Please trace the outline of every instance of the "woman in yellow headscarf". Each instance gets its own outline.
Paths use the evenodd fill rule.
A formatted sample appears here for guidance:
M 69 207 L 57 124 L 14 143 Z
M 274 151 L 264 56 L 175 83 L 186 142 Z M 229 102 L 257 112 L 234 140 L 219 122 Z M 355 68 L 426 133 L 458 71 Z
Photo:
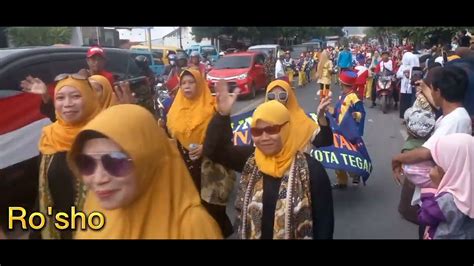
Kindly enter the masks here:
M 43 128 L 39 143 L 39 148 L 41 160 L 40 167 L 39 180 L 38 209 L 43 213 L 47 213 L 48 207 L 52 207 L 53 214 L 60 212 L 71 213 L 71 206 L 81 207 L 84 194 L 82 183 L 74 177 L 66 163 L 66 154 L 70 149 L 75 138 L 84 125 L 94 118 L 99 111 L 99 105 L 97 97 L 87 78 L 77 74 L 63 74 L 56 78 L 57 84 L 55 88 L 54 99 L 54 103 L 57 121 L 54 123 Z M 54 239 L 68 239 L 72 238 L 72 230 L 59 231 L 55 227 L 52 219 L 53 215 L 46 217 L 46 226 L 40 231 L 31 233 L 31 238 Z
M 101 111 L 106 109 L 111 106 L 117 104 L 117 100 L 112 88 L 112 87 L 108 79 L 101 75 L 94 75 L 90 77 L 89 76 L 89 80 L 94 89 L 95 89 L 99 99 L 99 103 Z
M 218 133 L 223 135 L 216 144 L 217 147 L 210 156 L 221 159 L 222 163 L 242 173 L 236 201 L 238 237 L 244 239 L 332 239 L 334 224 L 332 194 L 329 179 L 322 165 L 315 159 L 300 151 L 298 136 L 293 130 L 293 118 L 286 107 L 277 101 L 268 101 L 259 106 L 253 114 L 251 126 L 251 134 L 256 147 L 255 152 L 248 146 L 234 146 L 228 137 L 232 132 L 231 127 L 222 127 L 223 121 L 230 118 L 218 119 L 214 118 L 209 125 L 208 131 L 213 134 Z M 227 100 L 219 94 L 218 102 Z M 224 111 L 218 103 L 218 109 L 220 113 Z
M 201 204 L 199 195 L 193 183 L 190 175 L 173 141 L 167 138 L 166 134 L 156 122 L 152 114 L 142 107 L 130 104 L 124 104 L 111 107 L 101 113 L 81 130 L 68 156 L 68 161 L 77 177 L 82 178 L 88 189 L 83 211 L 88 214 L 97 210 L 104 214 L 106 221 L 101 230 L 78 231 L 74 238 L 83 239 L 218 239 L 222 237 L 219 227 Z
M 167 127 L 169 135 L 177 141 L 178 148 L 189 170 L 198 191 L 202 192 L 202 181 L 203 175 L 208 173 L 206 166 L 211 164 L 203 155 L 205 152 L 204 142 L 208 125 L 215 112 L 215 100 L 212 96 L 206 82 L 198 70 L 192 69 L 186 69 L 180 75 L 180 87 L 167 116 Z M 217 205 L 204 201 L 202 203 L 218 223 L 222 230 L 224 237 L 230 236 L 233 231 L 231 222 L 226 213 L 226 209 L 224 205 Z M 232 171 L 229 175 L 234 174 Z M 226 171 L 221 172 L 226 174 Z
M 298 146 L 301 151 L 306 151 L 310 148 L 312 143 L 316 147 L 329 146 L 333 144 L 333 138 L 332 131 L 329 125 L 327 118 L 325 118 L 325 110 L 330 103 L 331 98 L 324 98 L 317 110 L 319 126 L 315 121 L 308 117 L 299 104 L 293 89 L 287 81 L 279 79 L 272 82 L 267 86 L 266 95 L 266 101 L 276 100 L 285 105 L 289 111 L 293 122 L 292 130 L 298 138 L 297 143 Z

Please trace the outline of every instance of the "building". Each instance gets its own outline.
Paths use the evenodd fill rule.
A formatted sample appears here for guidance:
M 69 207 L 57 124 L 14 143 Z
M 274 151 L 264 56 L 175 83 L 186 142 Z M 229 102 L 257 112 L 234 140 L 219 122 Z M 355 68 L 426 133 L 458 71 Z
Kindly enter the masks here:
M 185 49 L 189 48 L 191 45 L 196 44 L 196 42 L 192 33 L 192 27 L 177 27 L 177 28 L 162 37 L 162 44 L 160 45 L 168 46 L 172 46 L 181 47 Z M 207 38 L 203 38 L 200 43 L 201 44 L 206 45 L 210 45 L 212 44 L 211 40 Z M 152 39 L 152 43 L 153 45 L 153 41 Z M 158 42 L 157 40 L 154 41 Z
M 74 46 L 83 46 L 100 45 L 104 47 L 119 47 L 120 45 L 119 37 L 119 33 L 115 27 L 73 27 L 73 31 L 70 44 Z

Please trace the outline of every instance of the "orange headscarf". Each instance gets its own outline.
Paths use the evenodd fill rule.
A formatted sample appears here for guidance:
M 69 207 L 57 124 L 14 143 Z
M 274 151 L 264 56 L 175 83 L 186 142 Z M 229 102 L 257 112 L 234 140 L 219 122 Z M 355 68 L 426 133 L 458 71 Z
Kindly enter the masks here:
M 105 215 L 106 221 L 104 227 L 97 231 L 92 230 L 78 231 L 74 238 L 85 239 L 221 239 L 222 235 L 218 225 L 201 204 L 200 196 L 181 157 L 174 141 L 169 139 L 162 128 L 157 124 L 152 114 L 142 107 L 131 104 L 121 104 L 109 108 L 99 114 L 83 128 L 79 135 L 86 131 L 93 131 L 103 134 L 118 144 L 130 157 L 133 161 L 137 183 L 137 198 L 128 205 L 114 210 L 103 209 L 95 194 L 91 192 L 87 195 L 84 205 L 83 211 L 88 214 L 94 211 L 98 211 Z M 79 179 L 77 166 L 73 159 L 81 152 L 84 142 L 78 137 L 68 156 L 68 164 Z
M 109 107 L 115 105 L 117 102 L 117 100 L 114 93 L 113 92 L 112 86 L 109 81 L 108 79 L 101 75 L 94 75 L 89 78 L 90 79 L 100 84 L 103 88 L 101 96 L 100 95 L 99 100 L 100 110 L 104 110 Z
M 75 138 L 82 127 L 86 124 L 100 111 L 98 107 L 99 105 L 97 95 L 87 80 L 80 80 L 69 77 L 58 82 L 55 88 L 55 96 L 63 87 L 68 86 L 73 87 L 79 90 L 84 102 L 83 117 L 79 122 L 72 124 L 63 120 L 60 114 L 56 112 L 57 121 L 54 123 L 43 128 L 39 143 L 39 149 L 42 154 L 53 154 L 55 153 L 69 150 Z
M 180 74 L 180 81 L 186 72 L 190 72 L 196 81 L 197 89 L 197 96 L 193 99 L 187 99 L 184 95 L 181 88 L 179 90 L 167 116 L 167 123 L 168 129 L 172 137 L 178 140 L 184 148 L 188 149 L 190 144 L 202 144 L 204 141 L 207 127 L 215 111 L 215 100 L 212 96 L 206 82 L 203 78 L 199 71 L 192 69 L 187 69 Z
M 285 90 L 288 94 L 288 100 L 286 106 L 291 116 L 291 131 L 293 136 L 296 136 L 297 140 L 297 145 L 300 151 L 306 150 L 311 139 L 315 132 L 319 127 L 317 123 L 306 115 L 306 114 L 299 104 L 295 94 L 289 83 L 283 80 L 275 80 L 268 85 L 266 92 L 267 96 L 270 91 L 276 87 L 280 87 Z
M 251 126 L 254 128 L 259 120 L 275 125 L 282 125 L 287 122 L 290 122 L 283 126 L 279 132 L 283 146 L 282 150 L 275 155 L 267 156 L 256 147 L 255 156 L 256 163 L 260 171 L 273 177 L 279 178 L 283 177 L 284 173 L 289 169 L 299 148 L 298 143 L 299 136 L 292 130 L 292 126 L 293 122 L 290 114 L 288 110 L 284 105 L 277 101 L 270 101 L 264 103 L 257 107 L 253 115 Z

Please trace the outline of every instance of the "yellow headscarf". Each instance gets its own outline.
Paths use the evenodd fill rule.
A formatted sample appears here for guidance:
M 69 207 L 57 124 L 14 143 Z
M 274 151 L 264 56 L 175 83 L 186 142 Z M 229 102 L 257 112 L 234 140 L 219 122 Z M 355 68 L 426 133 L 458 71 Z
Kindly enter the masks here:
M 270 101 L 262 104 L 256 109 L 253 115 L 251 127 L 255 127 L 259 120 L 275 125 L 281 125 L 287 122 L 290 122 L 281 128 L 280 135 L 283 146 L 282 150 L 278 153 L 276 155 L 268 156 L 262 153 L 257 147 L 255 151 L 255 157 L 256 163 L 260 171 L 273 177 L 281 178 L 290 167 L 296 154 L 299 149 L 297 142 L 298 136 L 292 130 L 292 126 L 293 122 L 290 113 L 284 105 L 277 101 Z
M 285 90 L 288 94 L 288 100 L 286 106 L 291 116 L 291 131 L 293 136 L 297 136 L 296 145 L 298 146 L 299 150 L 304 151 L 310 142 L 313 135 L 318 128 L 318 124 L 306 115 L 304 111 L 299 105 L 295 94 L 293 90 L 288 82 L 281 80 L 275 80 L 268 85 L 266 92 L 267 96 L 270 91 L 276 87 L 280 87 Z
M 156 122 L 151 113 L 142 107 L 131 104 L 123 104 L 111 107 L 102 112 L 82 129 L 81 133 L 90 130 L 101 133 L 117 143 L 133 160 L 135 172 L 138 182 L 137 197 L 129 206 L 113 210 L 106 210 L 101 207 L 94 193 L 90 192 L 86 198 L 83 211 L 89 214 L 95 210 L 105 214 L 106 222 L 103 228 L 98 231 L 89 230 L 77 232 L 76 238 L 83 239 L 160 239 L 223 238 L 217 224 L 200 203 L 200 197 L 189 173 L 173 140 L 168 139 L 164 131 Z M 84 145 L 77 139 L 68 155 L 68 163 L 75 174 L 79 173 L 73 159 L 80 151 L 80 147 Z
M 107 108 L 116 104 L 117 100 L 113 91 L 112 85 L 110 83 L 108 79 L 101 75 L 94 75 L 89 78 L 90 79 L 97 82 L 101 85 L 103 89 L 102 94 L 99 98 L 99 102 L 100 108 L 101 110 L 105 110 Z
M 87 80 L 79 80 L 69 77 L 69 78 L 59 81 L 55 88 L 55 96 L 64 86 L 70 86 L 79 90 L 84 102 L 83 118 L 77 123 L 72 124 L 66 122 L 62 119 L 60 114 L 56 112 L 57 121 L 54 123 L 43 128 L 39 143 L 39 149 L 42 154 L 53 154 L 55 153 L 69 150 L 76 136 L 82 127 L 88 122 L 99 112 L 97 95 Z
M 179 90 L 167 116 L 167 125 L 171 135 L 181 143 L 184 148 L 188 149 L 190 144 L 203 144 L 207 127 L 215 111 L 215 101 L 211 94 L 206 82 L 203 78 L 199 71 L 192 69 L 188 69 L 179 75 L 181 80 L 184 73 L 188 72 L 192 74 L 196 81 L 198 93 L 197 97 L 191 100 L 187 99 L 184 95 L 181 88 Z

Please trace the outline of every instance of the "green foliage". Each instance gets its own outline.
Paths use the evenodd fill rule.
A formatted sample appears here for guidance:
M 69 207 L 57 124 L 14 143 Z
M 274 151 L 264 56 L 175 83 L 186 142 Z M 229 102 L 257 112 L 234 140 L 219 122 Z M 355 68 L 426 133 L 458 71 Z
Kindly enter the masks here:
M 322 39 L 326 36 L 334 35 L 343 36 L 342 27 L 192 27 L 192 33 L 196 39 L 209 38 L 216 38 L 222 35 L 230 36 L 235 40 L 244 38 L 248 38 L 253 42 L 258 42 L 262 40 L 284 38 L 292 38 L 296 37 L 300 40 L 308 40 L 312 38 L 320 38 Z
M 47 46 L 55 44 L 69 44 L 72 34 L 72 28 L 68 27 L 11 27 L 7 29 L 8 35 L 12 42 L 16 46 Z

